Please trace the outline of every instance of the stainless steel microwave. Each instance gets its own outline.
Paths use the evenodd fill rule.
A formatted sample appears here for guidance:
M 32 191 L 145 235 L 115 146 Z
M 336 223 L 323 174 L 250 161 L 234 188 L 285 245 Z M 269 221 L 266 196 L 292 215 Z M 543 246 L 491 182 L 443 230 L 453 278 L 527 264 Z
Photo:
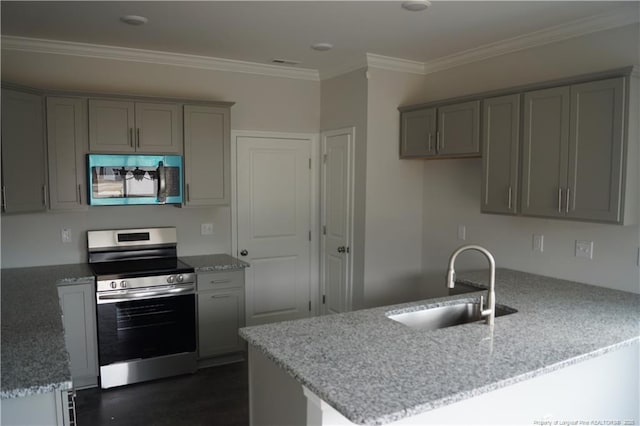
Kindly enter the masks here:
M 183 200 L 183 166 L 182 155 L 136 155 L 88 154 L 88 199 L 90 205 L 133 205 L 156 204 L 181 204 Z

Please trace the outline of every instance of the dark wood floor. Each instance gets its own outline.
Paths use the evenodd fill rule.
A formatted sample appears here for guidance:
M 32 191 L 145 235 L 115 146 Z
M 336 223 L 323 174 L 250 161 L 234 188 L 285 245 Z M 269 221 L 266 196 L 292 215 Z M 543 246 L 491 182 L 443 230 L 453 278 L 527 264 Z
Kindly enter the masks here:
M 237 363 L 203 369 L 194 374 L 132 385 L 106 390 L 92 389 L 77 391 L 77 422 L 79 426 L 126 425 L 139 426 L 187 425 L 191 426 L 204 425 L 245 426 L 249 424 L 247 362 Z

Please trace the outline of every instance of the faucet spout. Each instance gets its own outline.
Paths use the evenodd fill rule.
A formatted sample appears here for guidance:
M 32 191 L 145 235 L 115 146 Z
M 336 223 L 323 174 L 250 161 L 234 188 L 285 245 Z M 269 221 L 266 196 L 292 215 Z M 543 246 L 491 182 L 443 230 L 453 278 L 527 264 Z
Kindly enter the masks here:
M 490 267 L 490 276 L 488 294 L 486 308 L 483 305 L 482 297 L 481 299 L 480 306 L 482 317 L 485 318 L 488 325 L 493 325 L 495 318 L 495 260 L 492 254 L 485 248 L 477 245 L 466 245 L 459 248 L 453 252 L 449 260 L 447 275 L 447 284 L 448 288 L 454 288 L 455 284 L 455 270 L 454 266 L 456 258 L 461 253 L 468 250 L 475 250 L 481 252 L 488 260 Z

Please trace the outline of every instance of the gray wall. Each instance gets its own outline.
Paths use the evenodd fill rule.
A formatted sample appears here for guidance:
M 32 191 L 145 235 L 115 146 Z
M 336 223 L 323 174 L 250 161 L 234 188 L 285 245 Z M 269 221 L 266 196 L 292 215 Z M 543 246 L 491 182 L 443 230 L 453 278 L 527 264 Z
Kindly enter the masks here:
M 174 66 L 58 55 L 2 51 L 2 80 L 40 88 L 140 95 L 178 97 L 237 102 L 232 108 L 231 129 L 314 133 L 318 131 L 320 120 L 320 82 L 216 71 Z M 177 226 L 180 256 L 220 252 L 231 253 L 231 217 L 229 207 L 193 208 L 176 208 L 169 206 L 143 206 L 138 207 L 92 207 L 83 212 L 65 213 L 46 213 L 2 216 L 2 267 L 15 267 L 82 262 L 86 261 L 86 231 L 91 229 L 126 228 L 146 226 Z M 72 228 L 73 243 L 61 244 L 60 232 L 63 227 Z M 200 223 L 214 223 L 214 235 L 200 236 Z

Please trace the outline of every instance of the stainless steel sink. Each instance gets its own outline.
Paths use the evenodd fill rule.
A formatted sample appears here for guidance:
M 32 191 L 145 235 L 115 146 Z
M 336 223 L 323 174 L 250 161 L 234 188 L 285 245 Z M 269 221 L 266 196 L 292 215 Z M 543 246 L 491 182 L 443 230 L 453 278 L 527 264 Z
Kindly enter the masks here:
M 389 319 L 399 322 L 413 329 L 426 330 L 434 330 L 478 321 L 482 320 L 480 304 L 468 302 L 445 306 L 430 308 L 417 311 L 387 315 Z M 516 310 L 505 306 L 496 305 L 495 310 L 495 316 L 498 317 L 518 312 Z

